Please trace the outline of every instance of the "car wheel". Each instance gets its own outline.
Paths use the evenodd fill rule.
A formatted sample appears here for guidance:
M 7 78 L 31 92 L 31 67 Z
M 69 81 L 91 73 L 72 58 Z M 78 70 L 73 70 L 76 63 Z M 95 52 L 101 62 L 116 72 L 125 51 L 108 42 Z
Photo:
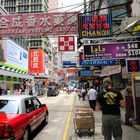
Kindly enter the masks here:
M 24 132 L 24 134 L 22 140 L 29 140 L 29 133 L 30 133 L 28 129 L 26 128 Z

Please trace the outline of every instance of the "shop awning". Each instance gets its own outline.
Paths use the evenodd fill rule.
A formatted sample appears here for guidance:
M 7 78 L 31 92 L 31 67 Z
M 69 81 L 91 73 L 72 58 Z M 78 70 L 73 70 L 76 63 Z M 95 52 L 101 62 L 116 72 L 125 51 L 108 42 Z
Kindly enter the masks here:
M 15 77 L 23 78 L 28 79 L 34 79 L 34 76 L 27 74 L 21 74 L 14 72 L 12 72 L 0 69 L 0 75 L 8 76 Z

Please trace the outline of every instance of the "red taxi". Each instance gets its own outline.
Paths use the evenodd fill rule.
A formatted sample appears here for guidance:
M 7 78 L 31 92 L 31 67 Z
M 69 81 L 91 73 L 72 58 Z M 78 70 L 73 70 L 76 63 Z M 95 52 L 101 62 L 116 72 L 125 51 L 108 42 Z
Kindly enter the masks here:
M 47 106 L 45 104 L 41 104 L 37 97 L 26 95 L 7 95 L 3 96 L 0 96 L 0 140 L 20 140 L 18 139 L 26 140 L 30 140 L 31 132 L 36 129 L 39 125 L 48 123 L 48 115 L 49 115 Z

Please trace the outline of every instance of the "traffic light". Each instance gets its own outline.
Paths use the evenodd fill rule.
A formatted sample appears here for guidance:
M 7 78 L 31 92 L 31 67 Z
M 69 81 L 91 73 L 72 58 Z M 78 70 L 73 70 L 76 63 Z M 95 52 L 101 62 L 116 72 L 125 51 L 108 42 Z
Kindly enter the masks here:
M 77 38 L 77 49 L 79 49 L 83 44 L 80 39 L 81 38 Z

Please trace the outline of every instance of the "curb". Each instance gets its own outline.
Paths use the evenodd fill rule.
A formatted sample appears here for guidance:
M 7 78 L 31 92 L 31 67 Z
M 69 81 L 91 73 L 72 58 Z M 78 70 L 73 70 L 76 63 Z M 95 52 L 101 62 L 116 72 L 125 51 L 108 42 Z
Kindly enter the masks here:
M 134 128 L 140 131 L 140 125 L 133 125 Z

